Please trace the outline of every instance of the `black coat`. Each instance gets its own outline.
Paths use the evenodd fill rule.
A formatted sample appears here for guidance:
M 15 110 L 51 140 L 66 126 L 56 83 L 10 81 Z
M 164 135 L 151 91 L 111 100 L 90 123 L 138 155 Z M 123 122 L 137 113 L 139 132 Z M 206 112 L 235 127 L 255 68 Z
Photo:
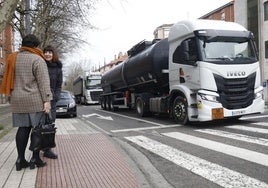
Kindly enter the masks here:
M 62 63 L 59 61 L 55 62 L 47 62 L 47 65 L 50 79 L 50 83 L 51 91 L 53 95 L 53 100 L 58 101 L 60 97 L 60 94 L 62 86 L 63 79 L 62 68 Z

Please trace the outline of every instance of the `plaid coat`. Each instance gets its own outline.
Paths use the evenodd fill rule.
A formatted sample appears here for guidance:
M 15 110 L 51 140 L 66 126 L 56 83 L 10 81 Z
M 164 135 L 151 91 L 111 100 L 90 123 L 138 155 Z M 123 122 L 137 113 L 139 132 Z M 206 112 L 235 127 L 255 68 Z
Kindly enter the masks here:
M 44 102 L 49 102 L 52 98 L 52 94 L 50 88 L 50 82 L 46 63 L 45 63 L 44 59 L 37 55 L 27 51 L 23 51 L 18 53 L 15 66 L 15 71 L 14 88 L 11 92 L 10 99 L 11 108 L 13 113 L 31 113 L 43 111 L 43 107 Z

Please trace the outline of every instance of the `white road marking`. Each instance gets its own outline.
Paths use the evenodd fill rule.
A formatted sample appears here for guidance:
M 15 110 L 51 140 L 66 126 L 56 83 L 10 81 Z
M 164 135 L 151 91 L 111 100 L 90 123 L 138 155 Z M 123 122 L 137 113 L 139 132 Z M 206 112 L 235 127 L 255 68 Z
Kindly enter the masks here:
M 252 123 L 252 124 L 264 126 L 268 126 L 268 122 L 255 122 L 257 123 Z
M 145 120 L 141 118 L 135 118 L 133 117 L 120 114 L 109 111 L 105 111 L 97 109 L 95 110 L 98 111 L 104 112 L 109 114 L 113 114 L 113 115 L 129 119 L 135 120 L 139 122 L 142 122 L 158 126 L 169 126 L 166 124 L 162 124 L 150 121 Z M 181 126 L 183 125 L 177 124 L 177 126 Z
M 93 114 L 82 115 L 82 117 L 88 118 L 93 116 L 97 116 L 97 118 L 107 120 L 111 120 L 112 121 L 113 120 L 111 116 L 103 116 L 99 114 L 95 113 L 91 113 Z
M 229 126 L 223 126 L 226 128 L 236 129 L 240 130 L 253 132 L 258 133 L 263 133 L 268 134 L 268 129 L 257 128 L 255 127 L 251 127 L 240 125 L 233 125 Z
M 232 170 L 214 163 L 208 161 L 194 156 L 166 145 L 143 136 L 134 136 L 132 137 L 124 137 L 128 140 L 170 161 L 212 182 L 226 188 L 235 188 L 239 187 L 256 188 L 267 188 L 268 186 L 266 183 L 243 174 Z
M 139 128 L 123 129 L 115 130 L 111 130 L 111 132 L 115 133 L 122 132 L 137 131 L 149 130 L 154 129 L 158 129 L 169 128 L 178 127 L 182 125 L 161 125 L 159 126 L 143 127 Z
M 163 133 L 161 134 L 179 140 L 206 148 L 215 151 L 222 153 L 239 158 L 252 162 L 256 163 L 261 165 L 268 166 L 268 155 L 261 153 L 241 148 L 229 145 L 214 141 L 185 134 L 177 132 L 171 132 L 167 133 Z
M 252 143 L 265 146 L 268 146 L 268 139 L 267 139 L 256 137 L 249 136 L 235 133 L 228 132 L 226 131 L 210 129 L 197 129 L 199 130 L 194 130 L 196 131 L 208 134 L 219 136 L 227 138 L 229 138 L 245 142 Z

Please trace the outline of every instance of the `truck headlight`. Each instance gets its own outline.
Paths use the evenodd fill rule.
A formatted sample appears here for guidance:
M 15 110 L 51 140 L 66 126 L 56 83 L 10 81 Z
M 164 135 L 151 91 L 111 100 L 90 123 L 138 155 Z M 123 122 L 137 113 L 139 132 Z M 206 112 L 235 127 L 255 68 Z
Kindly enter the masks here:
M 202 93 L 198 93 L 198 94 L 202 100 L 204 100 L 214 102 L 218 102 L 218 97 L 213 95 L 204 94 Z
M 263 90 L 260 91 L 256 93 L 255 94 L 255 99 L 262 97 L 262 99 L 264 99 L 263 92 Z

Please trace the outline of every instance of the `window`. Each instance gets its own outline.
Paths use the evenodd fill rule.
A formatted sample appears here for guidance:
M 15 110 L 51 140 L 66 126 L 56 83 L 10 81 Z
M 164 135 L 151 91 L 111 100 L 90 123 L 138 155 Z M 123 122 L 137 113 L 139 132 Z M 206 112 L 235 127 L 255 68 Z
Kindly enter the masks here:
M 225 12 L 221 12 L 221 20 L 225 20 Z
M 174 52 L 173 57 L 173 62 L 176 63 L 188 64 L 190 62 L 196 62 L 198 60 L 197 55 L 197 49 L 196 42 L 195 38 L 191 38 L 182 42 L 180 46 L 178 46 Z
M 265 21 L 268 20 L 268 1 L 264 2 L 264 19 Z

